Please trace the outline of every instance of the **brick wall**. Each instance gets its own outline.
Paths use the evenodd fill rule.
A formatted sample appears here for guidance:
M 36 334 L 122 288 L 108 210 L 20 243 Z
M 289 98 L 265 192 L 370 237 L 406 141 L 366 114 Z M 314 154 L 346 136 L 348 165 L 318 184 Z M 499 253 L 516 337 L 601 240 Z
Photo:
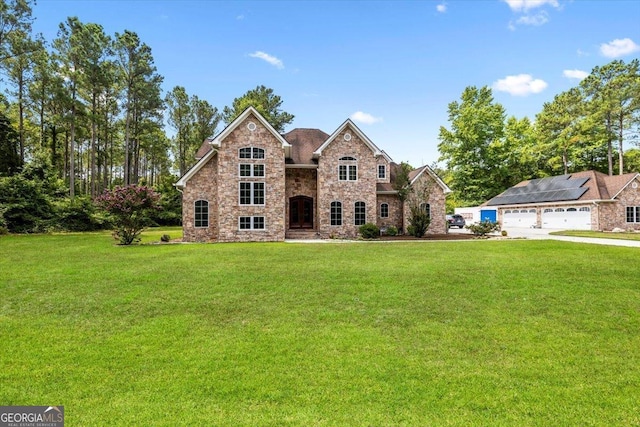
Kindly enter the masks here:
M 219 165 L 218 169 L 219 179 L 218 199 L 219 209 L 219 241 L 283 241 L 285 234 L 285 169 L 284 150 L 280 141 L 253 115 L 249 115 L 246 119 L 235 128 L 221 143 L 219 150 Z M 265 205 L 241 205 L 239 201 L 239 187 L 241 182 L 265 182 Z M 265 230 L 239 230 L 239 220 L 241 216 L 257 216 L 264 217 L 266 226 Z M 239 176 L 239 166 L 241 164 L 262 164 L 265 168 L 265 178 L 248 178 Z M 265 159 L 239 159 L 239 149 L 247 147 L 261 148 L 265 150 Z M 249 129 L 249 122 L 257 125 L 253 131 Z
M 404 214 L 405 216 L 405 231 L 410 224 L 409 219 L 411 210 L 409 206 L 414 205 L 418 206 L 422 203 L 430 203 L 431 222 L 426 234 L 443 234 L 447 233 L 446 215 L 446 196 L 443 190 L 429 174 L 425 171 L 412 186 L 413 190 L 405 202 Z
M 599 206 L 599 230 L 604 231 L 610 231 L 616 228 L 620 228 L 624 230 L 640 230 L 640 223 L 626 223 L 626 207 L 632 207 L 640 206 L 640 183 L 638 183 L 637 188 L 633 188 L 632 182 L 620 193 L 616 199 L 616 203 L 601 203 Z
M 402 207 L 397 195 L 377 195 L 377 224 L 379 228 L 393 226 L 400 230 L 402 229 Z M 389 204 L 389 214 L 388 218 L 384 218 L 380 217 L 380 206 L 384 203 Z
M 317 229 L 318 225 L 317 180 L 317 169 L 297 168 L 286 168 L 286 183 L 285 187 L 286 201 L 285 217 L 287 230 L 289 227 L 289 201 L 291 197 L 302 196 L 310 197 L 313 199 L 314 213 L 314 229 Z
M 183 241 L 192 242 L 207 242 L 216 241 L 218 237 L 217 233 L 218 213 L 217 193 L 218 179 L 218 158 L 215 153 L 209 160 L 188 182 L 183 191 L 182 213 L 183 221 Z M 194 208 L 196 200 L 205 200 L 209 202 L 209 227 L 194 227 Z
M 357 236 L 359 227 L 354 224 L 355 219 L 354 214 L 355 203 L 359 201 L 365 202 L 366 214 L 366 222 L 377 223 L 376 187 L 377 179 L 377 160 L 372 151 L 357 135 L 354 131 L 347 126 L 323 151 L 319 160 L 318 173 L 318 230 L 321 236 L 325 238 L 331 237 L 352 238 Z M 350 156 L 357 159 L 357 181 L 340 181 L 338 174 L 339 159 L 345 156 Z M 332 201 L 338 201 L 342 203 L 342 226 L 330 226 L 330 206 Z M 348 141 L 343 138 L 348 132 L 352 138 Z

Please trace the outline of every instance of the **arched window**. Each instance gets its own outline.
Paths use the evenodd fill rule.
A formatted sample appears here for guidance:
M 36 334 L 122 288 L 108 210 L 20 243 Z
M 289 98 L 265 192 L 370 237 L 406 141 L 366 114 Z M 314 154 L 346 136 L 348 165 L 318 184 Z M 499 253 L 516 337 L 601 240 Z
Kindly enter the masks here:
M 330 224 L 333 226 L 338 226 L 342 225 L 342 206 L 341 202 L 335 201 L 331 203 L 330 214 Z
M 366 223 L 366 207 L 365 202 L 360 201 L 355 203 L 354 216 L 354 223 L 356 226 L 363 225 Z
M 208 220 L 209 218 L 209 205 L 208 201 L 204 200 L 195 200 L 194 219 L 194 226 L 200 228 L 204 228 L 209 226 Z
M 353 157 L 349 156 L 344 156 L 339 159 L 339 181 L 357 181 L 357 159 Z
M 555 212 L 563 212 L 566 211 L 562 208 L 557 208 L 556 207 Z
M 430 204 L 428 203 L 421 203 L 420 206 L 419 206 L 422 211 L 426 213 L 427 216 L 430 220 Z
M 388 218 L 389 216 L 389 205 L 386 203 L 382 203 L 380 206 L 380 217 L 383 218 Z
M 265 150 L 261 148 L 253 147 L 244 147 L 239 149 L 239 159 L 265 159 Z
M 581 207 L 580 206 L 579 211 L 584 212 L 590 212 L 590 207 Z

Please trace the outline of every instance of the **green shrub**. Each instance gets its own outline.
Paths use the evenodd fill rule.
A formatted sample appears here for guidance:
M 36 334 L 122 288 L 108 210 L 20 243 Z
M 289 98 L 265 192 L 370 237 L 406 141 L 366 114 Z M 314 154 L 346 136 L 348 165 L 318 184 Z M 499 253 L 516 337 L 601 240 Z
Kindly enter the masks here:
M 411 206 L 409 220 L 409 225 L 407 229 L 408 234 L 419 238 L 423 237 L 426 233 L 429 227 L 430 223 L 430 218 L 428 213 L 423 209 L 418 206 Z
M 62 199 L 54 202 L 54 207 L 55 217 L 51 220 L 51 224 L 54 229 L 66 231 L 94 231 L 104 228 L 108 223 L 105 218 L 100 216 L 96 211 L 95 207 L 89 197 L 77 197 L 72 201 L 68 198 Z
M 396 236 L 398 233 L 398 229 L 394 226 L 389 226 L 386 230 L 386 234 L 390 236 Z
M 54 218 L 54 212 L 51 197 L 44 192 L 41 183 L 35 180 L 28 179 L 21 175 L 15 175 L 10 177 L 0 178 L 0 204 L 4 209 L 3 218 L 4 216 L 5 226 L 9 232 L 16 233 L 34 233 L 44 231 L 48 226 L 51 219 Z
M 378 238 L 380 235 L 380 230 L 377 225 L 376 225 L 372 223 L 368 223 L 359 227 L 359 231 L 363 238 L 367 239 L 371 239 Z
M 165 243 L 170 241 L 171 240 L 170 235 L 166 234 L 164 234 L 162 235 L 160 240 Z
M 142 185 L 117 186 L 112 190 L 106 190 L 101 196 L 96 199 L 97 204 L 103 208 L 111 217 L 115 228 L 113 235 L 123 245 L 129 245 L 135 242 L 139 242 L 141 232 L 152 222 L 150 218 L 153 213 L 160 209 L 159 203 L 160 195 L 150 188 Z
M 483 237 L 492 232 L 500 231 L 500 225 L 496 222 L 486 220 L 479 223 L 467 225 L 466 228 L 470 230 L 474 235 L 479 237 Z

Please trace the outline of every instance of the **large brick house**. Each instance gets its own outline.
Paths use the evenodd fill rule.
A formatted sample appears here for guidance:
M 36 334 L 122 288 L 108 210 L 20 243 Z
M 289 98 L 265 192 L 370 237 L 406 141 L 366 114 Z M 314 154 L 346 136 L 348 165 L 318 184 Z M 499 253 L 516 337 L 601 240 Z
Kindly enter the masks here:
M 357 236 L 360 224 L 374 223 L 382 228 L 394 226 L 399 229 L 408 222 L 409 202 L 430 212 L 431 222 L 428 233 L 435 234 L 446 233 L 445 198 L 450 190 L 427 165 L 412 171 L 409 176 L 415 191 L 402 207 L 393 185 L 398 166 L 365 135 L 351 120 L 347 120 L 330 135 L 316 129 L 295 129 L 281 136 L 254 108 L 249 107 L 213 139 L 205 141 L 197 154 L 197 162 L 175 185 L 183 194 L 183 241 L 220 242 L 243 241 L 281 241 L 287 238 L 349 238 Z

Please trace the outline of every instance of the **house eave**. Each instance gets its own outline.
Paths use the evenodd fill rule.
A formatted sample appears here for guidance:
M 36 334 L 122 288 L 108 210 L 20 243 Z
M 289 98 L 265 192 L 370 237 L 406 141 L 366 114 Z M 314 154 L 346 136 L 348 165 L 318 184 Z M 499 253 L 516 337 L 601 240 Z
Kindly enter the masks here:
M 481 205 L 480 208 L 497 209 L 529 208 L 551 206 L 590 205 L 604 203 L 614 203 L 616 200 L 608 199 L 592 199 L 588 200 L 561 201 L 549 202 L 532 203 L 516 204 L 494 205 Z

